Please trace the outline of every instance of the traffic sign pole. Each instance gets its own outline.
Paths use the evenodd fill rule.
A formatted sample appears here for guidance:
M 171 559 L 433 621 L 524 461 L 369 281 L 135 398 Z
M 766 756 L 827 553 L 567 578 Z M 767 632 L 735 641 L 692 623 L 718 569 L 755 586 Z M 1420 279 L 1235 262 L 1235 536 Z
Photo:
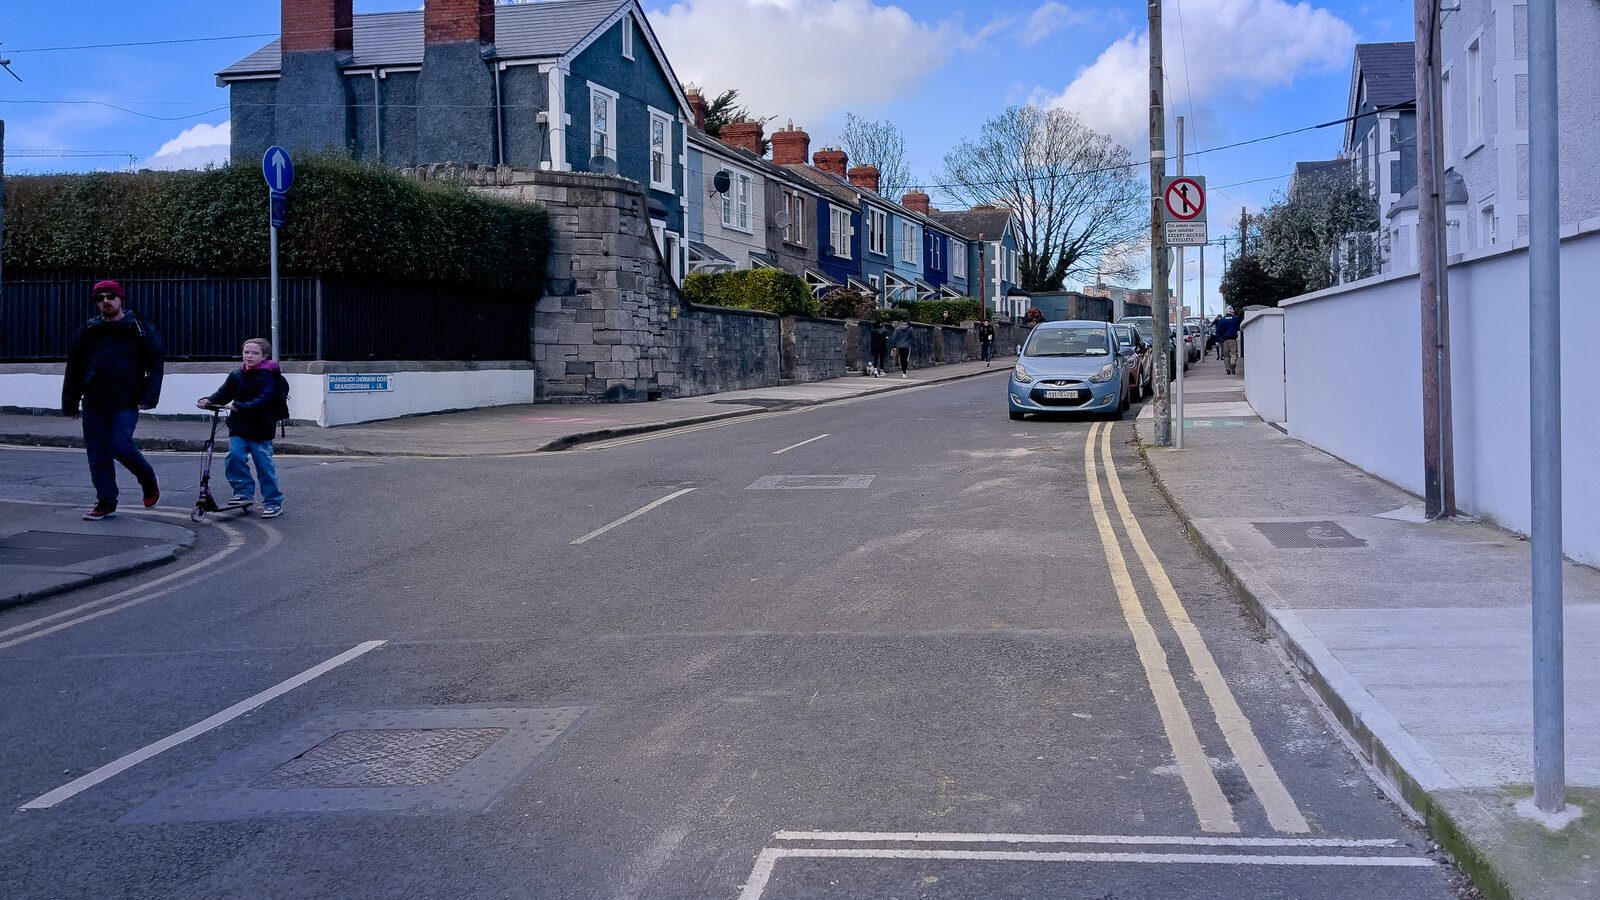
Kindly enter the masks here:
M 280 311 L 279 288 L 279 228 L 275 225 L 270 225 L 270 300 L 272 359 L 278 361 L 280 352 Z
M 1185 345 L 1186 329 L 1183 316 L 1183 307 L 1185 272 L 1185 247 L 1180 245 L 1175 248 L 1177 260 L 1176 301 L 1178 326 L 1176 345 L 1176 365 L 1173 401 L 1173 447 L 1179 450 L 1184 449 L 1184 373 L 1187 366 L 1187 353 Z M 1176 174 L 1181 177 L 1184 173 L 1184 118 L 1179 115 L 1176 119 Z
M 270 304 L 270 339 L 272 346 L 272 360 L 280 359 L 280 296 L 279 273 L 279 231 L 285 221 L 286 195 L 294 180 L 293 160 L 284 148 L 275 145 L 268 148 L 262 157 L 262 173 L 269 190 Z

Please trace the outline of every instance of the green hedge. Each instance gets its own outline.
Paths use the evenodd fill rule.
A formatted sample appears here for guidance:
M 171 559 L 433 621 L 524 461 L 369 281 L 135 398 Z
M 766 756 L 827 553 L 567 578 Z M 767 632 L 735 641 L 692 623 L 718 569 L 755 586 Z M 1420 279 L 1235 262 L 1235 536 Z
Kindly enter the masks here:
M 682 294 L 691 303 L 757 310 L 784 315 L 817 316 L 821 308 L 802 279 L 792 274 L 777 269 L 763 268 L 709 274 L 696 272 L 685 277 Z
M 455 185 L 413 182 L 389 171 L 333 156 L 296 157 L 296 181 L 290 193 L 287 224 L 280 234 L 280 266 L 285 273 L 417 281 L 528 294 L 541 293 L 550 238 L 548 215 L 542 207 L 482 197 Z M 178 269 L 216 275 L 265 274 L 269 265 L 266 190 L 255 165 L 232 165 L 200 172 L 107 173 L 10 177 L 6 186 L 5 265 L 16 270 L 99 270 Z
M 981 311 L 981 304 L 969 296 L 956 299 L 931 301 L 915 301 L 896 305 L 907 310 L 911 321 L 926 323 L 940 323 L 942 311 L 949 309 L 951 316 L 951 324 L 957 325 L 966 320 L 974 320 L 979 318 Z

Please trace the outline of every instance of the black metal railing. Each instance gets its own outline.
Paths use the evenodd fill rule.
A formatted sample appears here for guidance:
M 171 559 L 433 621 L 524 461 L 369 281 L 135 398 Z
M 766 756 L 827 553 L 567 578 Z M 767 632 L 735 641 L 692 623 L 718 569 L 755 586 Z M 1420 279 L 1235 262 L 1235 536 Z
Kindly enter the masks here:
M 292 359 L 477 360 L 530 359 L 530 298 L 441 286 L 298 276 L 280 278 L 280 357 Z M 0 362 L 64 360 L 72 336 L 96 313 L 89 294 L 94 282 L 114 276 L 127 290 L 127 307 L 157 325 L 171 360 L 232 359 L 247 337 L 270 337 L 270 283 L 266 277 L 212 277 L 180 272 L 101 273 L 63 272 L 7 272 L 0 293 Z

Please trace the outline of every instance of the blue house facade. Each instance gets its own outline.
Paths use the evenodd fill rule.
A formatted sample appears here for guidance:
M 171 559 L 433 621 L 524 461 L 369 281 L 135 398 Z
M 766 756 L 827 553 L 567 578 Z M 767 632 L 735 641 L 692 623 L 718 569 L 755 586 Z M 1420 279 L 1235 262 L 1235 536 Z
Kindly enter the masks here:
M 965 243 L 967 295 L 981 299 L 991 313 L 1019 318 L 1025 313 L 1028 305 L 1028 295 L 1020 289 L 1018 243 L 1014 219 L 1010 211 L 1002 208 L 980 206 L 969 210 L 949 212 L 932 212 L 931 217 Z
M 488 0 L 426 0 L 422 10 L 354 15 L 351 0 L 281 0 L 281 37 L 219 73 L 218 84 L 230 88 L 233 162 L 252 162 L 274 143 L 297 152 L 332 151 L 392 166 L 451 164 L 620 174 L 643 185 L 659 244 L 677 274 L 682 272 L 687 182 L 683 167 L 690 109 L 637 0 L 568 0 L 498 5 Z

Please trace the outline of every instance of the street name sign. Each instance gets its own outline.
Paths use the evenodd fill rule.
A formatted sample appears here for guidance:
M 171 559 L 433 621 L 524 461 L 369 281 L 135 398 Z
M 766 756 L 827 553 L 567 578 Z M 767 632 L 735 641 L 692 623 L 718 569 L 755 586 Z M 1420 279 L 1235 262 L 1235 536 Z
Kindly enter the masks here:
M 390 374 L 327 374 L 329 393 L 368 392 L 391 392 Z
M 280 146 L 275 145 L 268 148 L 262 157 L 262 170 L 264 178 L 270 190 L 276 193 L 286 193 L 292 185 L 294 178 L 294 170 L 292 160 L 288 152 Z
M 1164 181 L 1162 218 L 1163 239 L 1166 246 L 1195 246 L 1209 244 L 1207 222 L 1205 180 L 1203 176 L 1182 176 L 1168 176 Z

